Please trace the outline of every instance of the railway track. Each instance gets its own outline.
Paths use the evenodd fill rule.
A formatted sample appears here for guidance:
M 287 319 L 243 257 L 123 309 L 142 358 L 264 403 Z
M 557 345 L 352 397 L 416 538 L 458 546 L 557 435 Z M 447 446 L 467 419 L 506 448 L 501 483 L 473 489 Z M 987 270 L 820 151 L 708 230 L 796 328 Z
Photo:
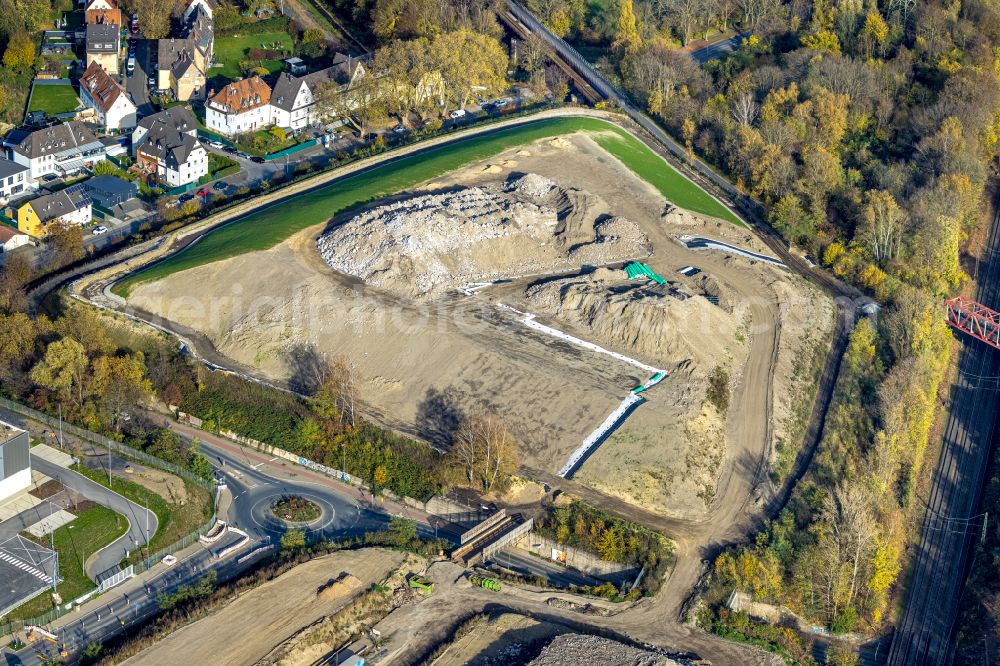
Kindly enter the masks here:
M 947 665 L 955 659 L 952 637 L 965 580 L 971 565 L 971 553 L 984 528 L 983 519 L 976 515 L 989 462 L 997 419 L 998 393 L 995 383 L 980 388 L 981 378 L 1000 376 L 1000 351 L 967 337 L 959 362 L 959 375 L 949 398 L 950 412 L 944 430 L 940 457 L 927 502 L 921 535 L 911 576 L 904 614 L 896 630 L 888 658 L 889 666 Z M 992 223 L 986 250 L 980 264 L 977 301 L 994 309 L 1000 305 L 1000 210 L 999 206 Z

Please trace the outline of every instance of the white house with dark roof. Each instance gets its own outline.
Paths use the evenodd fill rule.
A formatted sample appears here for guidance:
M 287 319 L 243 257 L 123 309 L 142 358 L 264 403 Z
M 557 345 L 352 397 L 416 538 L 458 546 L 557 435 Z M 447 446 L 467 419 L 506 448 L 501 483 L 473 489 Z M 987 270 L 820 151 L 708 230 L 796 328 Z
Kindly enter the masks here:
M 302 76 L 293 76 L 287 73 L 281 74 L 275 84 L 271 94 L 272 122 L 279 127 L 296 130 L 317 123 L 319 119 L 315 106 L 315 91 L 322 83 L 333 83 L 341 94 L 345 94 L 362 77 L 367 74 L 361 59 L 338 53 L 330 67 Z
M 31 131 L 16 129 L 9 133 L 2 144 L 9 148 L 13 161 L 27 167 L 29 171 L 28 178 L 36 180 L 50 174 L 63 175 L 76 173 L 86 165 L 104 158 L 109 152 L 108 147 L 90 130 L 79 120 Z
M 156 174 L 158 181 L 172 188 L 195 182 L 208 172 L 208 154 L 197 138 L 197 124 L 191 111 L 184 107 L 173 107 L 142 119 L 133 133 L 133 144 L 137 162 L 150 173 Z
M 12 197 L 34 190 L 34 181 L 29 177 L 30 171 L 28 167 L 5 158 L 0 158 L 0 202 L 5 203 Z
M 130 129 L 135 127 L 137 108 L 122 87 L 111 78 L 98 63 L 92 62 L 80 79 L 80 98 L 86 106 L 93 109 L 98 120 L 106 130 Z

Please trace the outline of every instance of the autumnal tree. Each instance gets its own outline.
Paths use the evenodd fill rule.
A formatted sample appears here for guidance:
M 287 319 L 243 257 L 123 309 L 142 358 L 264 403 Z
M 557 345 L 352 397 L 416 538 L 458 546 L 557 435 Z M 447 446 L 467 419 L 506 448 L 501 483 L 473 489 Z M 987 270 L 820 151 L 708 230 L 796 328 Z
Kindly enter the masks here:
M 171 17 L 176 4 L 176 0 L 134 0 L 134 7 L 138 14 L 143 36 L 147 39 L 161 39 L 167 37 L 169 33 Z
M 73 224 L 65 224 L 59 223 L 50 227 L 47 234 L 48 244 L 54 255 L 54 262 L 59 265 L 65 265 L 83 258 L 85 252 L 83 242 L 83 230 L 81 226 Z
M 866 15 L 865 22 L 862 31 L 863 42 L 866 57 L 872 57 L 873 54 L 882 54 L 887 44 L 889 35 L 889 26 L 876 8 L 873 7 Z
M 496 487 L 504 486 L 519 464 L 519 447 L 517 442 L 497 415 L 490 412 L 482 412 L 464 420 L 460 425 L 450 455 L 453 463 L 461 469 L 469 484 L 487 492 Z
M 55 391 L 63 400 L 74 399 L 79 406 L 83 404 L 83 387 L 88 366 L 88 359 L 83 345 L 70 337 L 64 337 L 49 344 L 43 358 L 35 365 L 30 374 L 31 379 L 37 384 Z
M 866 201 L 862 216 L 862 224 L 858 234 L 859 239 L 864 243 L 872 257 L 880 266 L 894 258 L 899 251 L 902 234 L 903 214 L 891 193 L 883 190 L 871 190 L 865 194 Z
M 104 407 L 113 429 L 118 433 L 128 413 L 135 410 L 152 392 L 152 385 L 146 374 L 146 367 L 141 353 L 118 356 L 100 356 L 93 361 L 90 389 Z
M 636 18 L 632 0 L 619 0 L 619 13 L 617 21 L 617 27 L 613 46 L 627 54 L 633 54 L 638 52 L 642 45 L 642 41 L 639 35 L 636 23 Z
M 11 36 L 3 55 L 2 59 L 4 66 L 14 70 L 23 71 L 29 69 L 33 66 L 35 58 L 35 44 L 30 35 L 26 32 L 17 32 Z
M 33 267 L 30 261 L 24 254 L 15 253 L 7 255 L 5 262 L 0 269 L 0 312 L 11 312 L 23 309 L 27 302 L 27 295 L 24 290 L 25 285 L 30 281 L 33 273 Z

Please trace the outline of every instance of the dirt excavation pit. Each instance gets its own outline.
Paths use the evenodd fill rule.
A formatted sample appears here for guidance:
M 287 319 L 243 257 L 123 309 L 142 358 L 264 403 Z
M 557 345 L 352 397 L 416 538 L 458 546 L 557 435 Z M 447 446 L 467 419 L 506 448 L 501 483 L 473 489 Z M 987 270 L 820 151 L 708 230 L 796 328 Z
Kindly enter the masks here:
M 776 427 L 790 441 L 811 373 L 792 367 L 827 342 L 833 321 L 830 300 L 785 270 L 714 251 L 689 251 L 677 238 L 683 234 L 703 235 L 759 252 L 767 250 L 747 229 L 674 208 L 663 196 L 582 132 L 513 148 L 316 228 L 306 229 L 273 248 L 189 269 L 131 289 L 129 304 L 176 323 L 182 333 L 259 375 L 308 389 L 301 359 L 311 354 L 349 357 L 363 379 L 361 395 L 374 418 L 396 429 L 447 448 L 459 417 L 486 407 L 500 413 L 521 441 L 525 466 L 555 474 L 585 439 L 655 367 L 668 373 L 618 431 L 579 468 L 574 479 L 663 515 L 702 518 L 725 489 L 730 469 L 773 451 Z M 713 371 L 728 376 L 729 407 L 725 412 L 706 400 Z M 625 357 L 598 353 L 527 325 L 524 317 Z M 666 282 L 628 278 L 622 267 L 630 261 L 641 261 Z

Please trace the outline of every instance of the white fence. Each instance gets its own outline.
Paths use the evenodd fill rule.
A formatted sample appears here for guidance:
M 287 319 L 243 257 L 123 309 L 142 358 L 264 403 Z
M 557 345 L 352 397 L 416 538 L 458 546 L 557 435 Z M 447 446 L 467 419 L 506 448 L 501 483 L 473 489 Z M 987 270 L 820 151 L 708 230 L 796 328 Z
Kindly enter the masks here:
M 117 586 L 130 578 L 134 576 L 134 565 L 130 565 L 124 569 L 123 569 L 101 581 L 97 592 L 102 593 L 113 587 Z

